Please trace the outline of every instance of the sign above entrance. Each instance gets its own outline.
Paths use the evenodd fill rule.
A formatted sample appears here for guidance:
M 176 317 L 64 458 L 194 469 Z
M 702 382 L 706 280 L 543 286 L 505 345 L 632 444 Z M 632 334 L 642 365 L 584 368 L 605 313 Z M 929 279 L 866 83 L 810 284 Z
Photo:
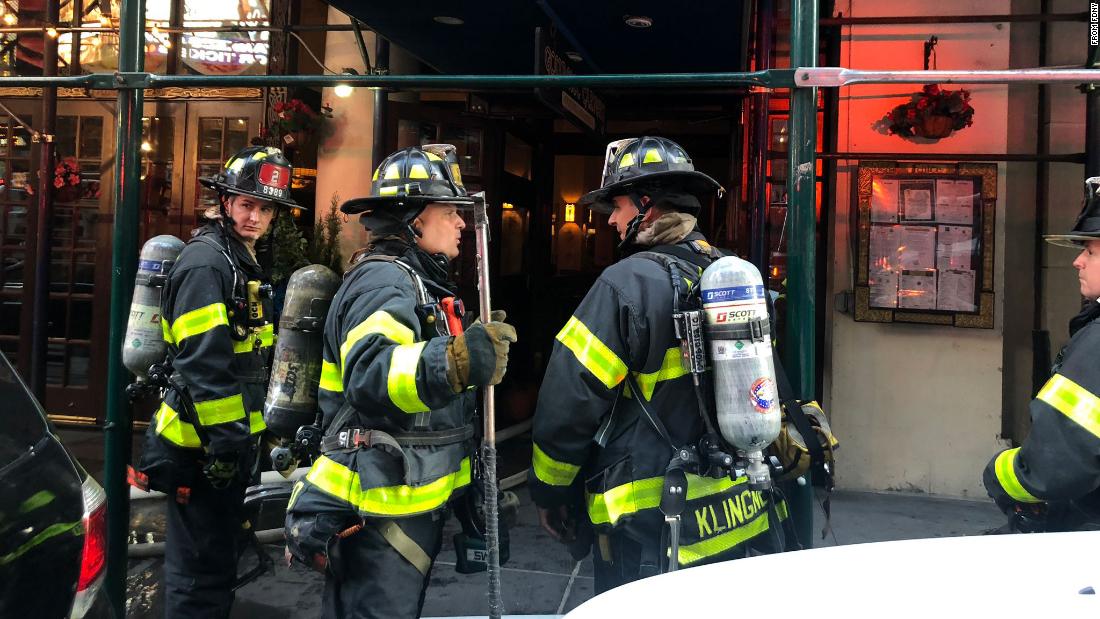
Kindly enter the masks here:
M 599 135 L 604 134 L 605 118 L 605 104 L 591 89 L 584 87 L 570 87 L 566 88 L 535 88 L 536 96 L 546 105 L 583 130 L 589 131 Z M 542 28 L 536 28 L 536 46 L 537 54 L 535 70 L 536 75 L 572 75 L 574 72 L 567 61 L 554 49 L 553 41 L 547 36 Z

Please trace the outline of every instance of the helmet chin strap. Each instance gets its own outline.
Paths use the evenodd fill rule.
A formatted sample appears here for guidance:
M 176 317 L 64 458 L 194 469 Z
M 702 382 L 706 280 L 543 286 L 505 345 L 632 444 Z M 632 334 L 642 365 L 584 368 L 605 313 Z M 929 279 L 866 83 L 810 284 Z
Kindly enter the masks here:
M 617 247 L 623 251 L 633 244 L 647 213 L 649 206 L 649 202 L 643 202 L 641 198 L 638 194 L 632 193 L 628 196 L 634 204 L 639 213 L 633 217 L 627 226 L 625 235 Z

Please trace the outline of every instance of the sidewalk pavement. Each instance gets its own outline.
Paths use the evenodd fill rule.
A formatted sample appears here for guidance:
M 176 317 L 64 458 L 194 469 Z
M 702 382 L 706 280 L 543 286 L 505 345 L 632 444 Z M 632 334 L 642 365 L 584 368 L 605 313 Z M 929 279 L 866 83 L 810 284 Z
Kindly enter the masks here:
M 832 494 L 831 530 L 823 541 L 819 535 L 825 521 L 819 502 L 815 519 L 815 547 L 929 537 L 972 535 L 1003 524 L 1004 519 L 992 503 L 906 494 L 886 494 L 838 491 Z M 591 560 L 576 563 L 538 527 L 536 511 L 523 486 L 515 490 L 521 500 L 516 525 L 511 531 L 511 559 L 502 571 L 503 599 L 507 615 L 561 615 L 594 595 Z M 282 561 L 282 545 L 267 545 L 268 553 L 277 560 L 275 570 L 238 591 L 232 618 L 259 617 L 270 619 L 319 617 L 323 577 L 297 564 L 287 567 Z M 433 571 L 424 611 L 426 617 L 484 616 L 487 611 L 485 574 L 464 575 L 454 572 L 454 551 L 450 539 L 459 530 L 453 518 L 446 529 L 444 546 Z M 131 559 L 128 581 L 128 617 L 163 617 L 160 581 L 163 560 L 159 558 Z M 156 513 L 141 516 L 156 519 Z M 142 508 L 156 510 L 153 504 Z

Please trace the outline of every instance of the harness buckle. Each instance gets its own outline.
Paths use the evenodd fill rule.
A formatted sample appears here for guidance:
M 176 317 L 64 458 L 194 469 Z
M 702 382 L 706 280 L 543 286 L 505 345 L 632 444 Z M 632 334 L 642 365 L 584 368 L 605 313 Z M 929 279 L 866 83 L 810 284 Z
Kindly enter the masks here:
M 338 441 L 337 440 L 338 448 L 343 449 L 370 448 L 371 444 L 371 433 L 369 430 L 365 431 L 360 428 L 341 430 L 337 435 Z

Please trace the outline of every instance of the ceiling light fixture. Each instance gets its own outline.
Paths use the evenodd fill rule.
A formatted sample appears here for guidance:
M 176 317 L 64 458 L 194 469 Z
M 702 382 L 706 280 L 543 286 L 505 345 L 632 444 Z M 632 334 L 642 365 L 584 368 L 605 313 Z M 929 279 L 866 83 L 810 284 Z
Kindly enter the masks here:
M 566 51 L 565 54 L 566 58 L 572 62 L 579 63 L 583 61 L 583 57 L 578 52 L 574 51 Z
M 463 19 L 457 17 L 449 16 L 441 16 L 443 15 L 433 17 L 433 21 L 445 25 L 455 26 L 462 25 L 465 23 Z
M 633 28 L 643 29 L 651 27 L 653 24 L 653 19 L 647 16 L 625 15 L 623 18 L 624 22 L 629 26 Z

